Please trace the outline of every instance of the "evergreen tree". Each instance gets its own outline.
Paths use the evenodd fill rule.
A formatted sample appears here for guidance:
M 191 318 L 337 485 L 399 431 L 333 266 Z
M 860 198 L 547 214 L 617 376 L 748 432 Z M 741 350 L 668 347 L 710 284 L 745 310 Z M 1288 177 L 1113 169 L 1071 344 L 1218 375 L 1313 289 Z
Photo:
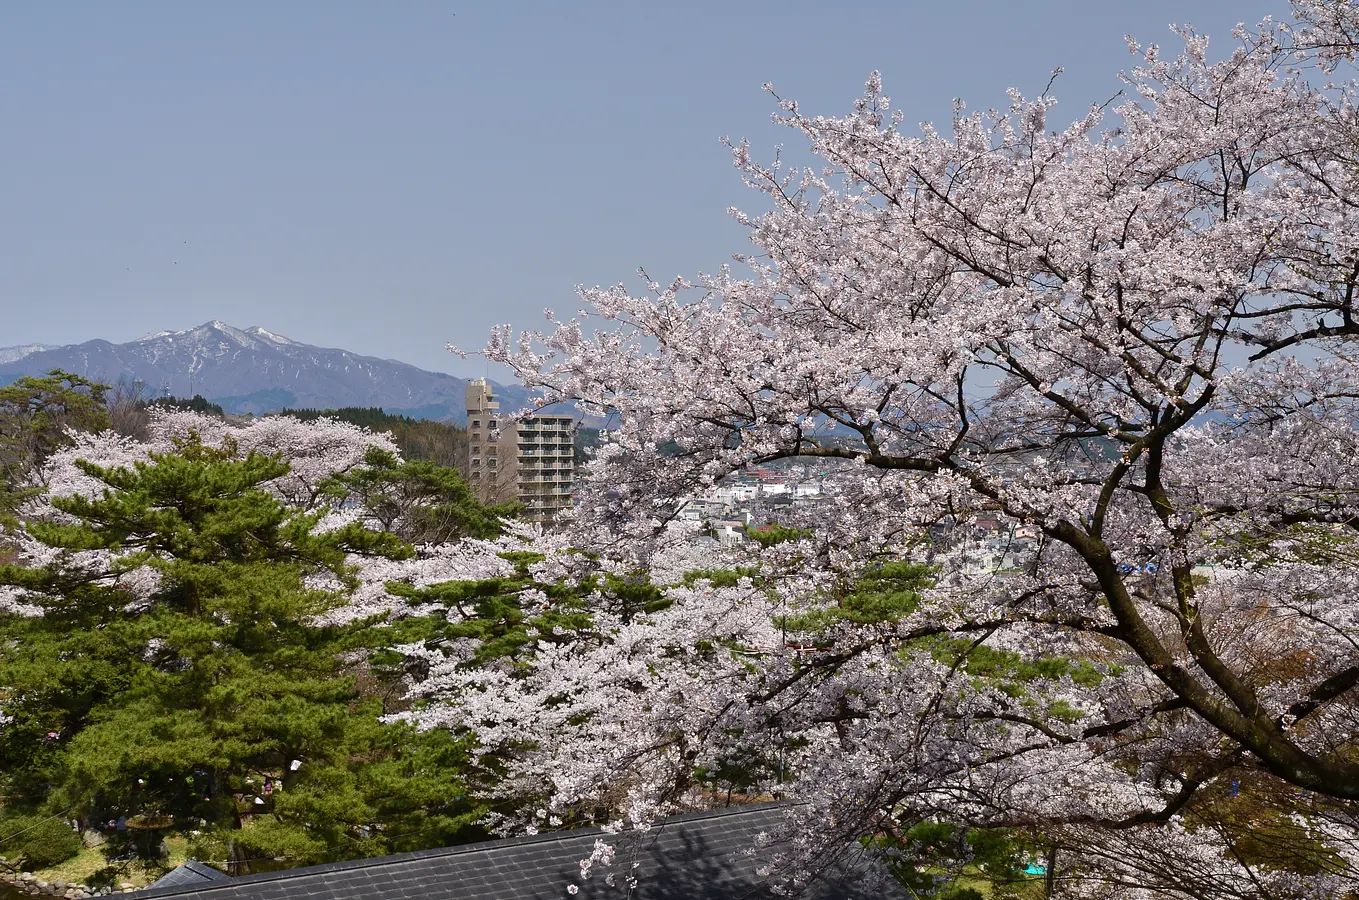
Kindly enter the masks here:
M 403 461 L 387 450 L 373 446 L 365 454 L 364 465 L 334 476 L 326 485 L 327 492 L 340 503 L 357 502 L 386 529 L 413 543 L 441 543 L 468 537 L 486 539 L 498 536 L 503 531 L 502 520 L 516 516 L 521 507 L 515 502 L 491 505 L 481 503 L 456 469 L 425 460 Z
M 85 431 L 100 431 L 110 426 L 105 404 L 106 386 L 60 370 L 53 370 L 45 377 L 23 377 L 0 389 L 0 523 L 12 524 L 18 508 L 38 488 L 33 482 L 33 474 L 53 452 L 70 444 L 67 428 Z
M 0 584 L 15 585 L 43 614 L 0 618 L 0 678 L 8 724 L 0 732 L 0 759 L 8 802 L 96 821 L 122 818 L 145 835 L 172 829 L 199 833 L 198 852 L 240 871 L 257 858 L 283 858 L 294 864 L 450 843 L 478 814 L 460 780 L 464 747 L 448 732 L 418 735 L 405 726 L 380 723 L 380 703 L 364 697 L 356 685 L 368 655 L 393 637 L 376 623 L 324 624 L 354 584 L 353 558 L 400 558 L 410 551 L 396 536 L 355 525 L 318 530 L 321 514 L 290 509 L 263 486 L 290 469 L 279 457 L 240 453 L 229 438 L 219 449 L 203 445 L 195 436 L 130 467 L 81 466 L 106 487 L 102 495 L 51 499 L 66 521 L 29 524 L 32 537 L 58 552 L 54 562 L 39 568 L 0 565 Z

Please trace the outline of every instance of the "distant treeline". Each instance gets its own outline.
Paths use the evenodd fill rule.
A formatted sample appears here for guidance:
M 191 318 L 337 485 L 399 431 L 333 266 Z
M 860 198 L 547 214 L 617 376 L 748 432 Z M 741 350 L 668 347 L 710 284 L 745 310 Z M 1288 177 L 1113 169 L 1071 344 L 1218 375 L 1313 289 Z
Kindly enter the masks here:
M 449 423 L 390 414 L 377 407 L 346 407 L 326 410 L 284 408 L 274 414 L 294 416 L 305 421 L 326 416 L 378 431 L 385 431 L 392 434 L 404 456 L 409 459 L 426 459 L 442 465 L 457 466 L 465 470 L 466 463 L 467 433 L 464 427 Z M 589 460 L 589 450 L 597 448 L 600 442 L 600 428 L 581 426 L 576 430 L 574 454 L 578 466 Z
M 389 414 L 377 407 L 346 407 L 337 409 L 285 408 L 266 415 L 287 415 L 306 421 L 328 417 L 377 431 L 390 433 L 404 458 L 411 460 L 427 460 L 439 465 L 465 469 L 467 436 L 464 428 L 451 423 Z M 148 398 L 143 384 L 133 383 L 112 388 L 107 399 L 112 428 L 120 433 L 138 439 L 144 438 L 152 409 L 178 409 L 226 418 L 228 414 L 221 405 L 198 395 L 191 398 L 167 397 Z
M 381 407 L 345 407 L 337 409 L 285 408 L 267 415 L 287 415 L 306 421 L 328 417 L 373 430 L 390 433 L 405 459 L 428 460 L 437 464 L 466 470 L 467 433 L 464 427 L 452 423 L 387 413 Z M 134 395 L 123 399 L 115 393 L 112 402 L 115 430 L 139 438 L 144 431 L 148 410 L 152 408 L 180 409 L 224 417 L 228 416 L 222 406 L 199 395 L 189 398 L 166 397 L 147 399 Z M 600 429 L 581 425 L 576 431 L 575 456 L 577 465 L 583 465 L 600 442 Z
M 164 397 L 149 397 L 145 383 L 124 381 L 115 386 L 99 385 L 97 393 L 102 402 L 107 403 L 108 425 L 119 434 L 139 440 L 145 440 L 153 409 L 168 409 L 183 410 L 226 418 L 226 414 L 221 406 L 199 395 L 190 398 Z
M 373 430 L 390 433 L 405 459 L 428 460 L 440 465 L 463 467 L 467 446 L 467 432 L 462 427 L 449 423 L 389 414 L 376 407 L 346 407 L 338 409 L 282 409 L 274 414 L 292 416 L 304 421 L 325 417 L 336 419 Z
M 173 397 L 163 397 L 148 401 L 147 406 L 155 408 L 186 410 L 225 418 L 226 414 L 222 406 L 206 399 L 199 394 L 189 399 Z
M 335 419 L 375 430 L 384 430 L 397 424 L 412 424 L 431 420 L 415 419 L 408 416 L 389 414 L 379 407 L 345 407 L 337 409 L 293 408 L 286 407 L 269 414 L 291 416 L 304 421 L 309 421 L 322 417 Z

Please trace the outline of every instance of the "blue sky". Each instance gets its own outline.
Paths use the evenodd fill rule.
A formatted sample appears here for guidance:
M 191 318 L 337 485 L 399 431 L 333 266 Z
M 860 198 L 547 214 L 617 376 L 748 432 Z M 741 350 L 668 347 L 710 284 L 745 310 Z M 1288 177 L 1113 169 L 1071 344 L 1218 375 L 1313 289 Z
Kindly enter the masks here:
M 483 374 L 485 364 L 448 355 L 445 342 L 478 348 L 497 322 L 537 328 L 544 307 L 573 311 L 577 283 L 634 283 L 639 265 L 659 281 L 712 269 L 746 246 L 726 207 L 754 204 L 717 139 L 749 137 L 758 156 L 797 138 L 770 125 L 766 80 L 811 113 L 845 113 L 875 67 L 909 122 L 947 120 L 954 96 L 975 109 L 1003 105 L 1008 86 L 1036 95 L 1058 65 L 1056 125 L 1118 91 L 1117 72 L 1132 65 L 1122 35 L 1174 47 L 1167 23 L 1188 21 L 1226 44 L 1232 23 L 1288 13 L 1284 3 L 1249 0 L 956 0 L 946 3 L 715 2 L 299 2 L 43 2 L 0 6 L 0 345 L 131 339 L 156 330 L 189 327 L 214 318 L 462 375 Z

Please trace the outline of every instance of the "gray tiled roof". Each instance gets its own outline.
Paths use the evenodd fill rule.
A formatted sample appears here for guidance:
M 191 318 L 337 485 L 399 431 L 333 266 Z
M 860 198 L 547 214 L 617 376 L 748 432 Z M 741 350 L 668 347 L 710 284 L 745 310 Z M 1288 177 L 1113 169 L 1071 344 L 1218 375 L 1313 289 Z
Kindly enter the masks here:
M 209 866 L 190 859 L 151 884 L 149 888 L 178 887 L 192 885 L 200 885 L 206 882 L 226 880 L 229 876 Z
M 482 900 L 567 900 L 569 884 L 580 887 L 573 900 L 602 900 L 627 897 L 633 900 L 753 900 L 772 897 L 757 872 L 769 850 L 751 855 L 758 834 L 778 831 L 788 810 L 782 804 L 765 804 L 676 817 L 654 825 L 649 831 L 606 836 L 598 829 L 586 829 L 311 867 L 180 887 L 146 889 L 137 896 L 211 900 Z M 865 859 L 854 859 L 827 873 L 801 897 L 821 900 L 891 900 L 907 894 Z M 582 882 L 578 867 L 601 835 L 618 848 L 613 866 Z M 631 871 L 639 877 L 638 887 L 629 892 L 623 876 Z M 617 884 L 609 886 L 602 877 L 611 870 Z

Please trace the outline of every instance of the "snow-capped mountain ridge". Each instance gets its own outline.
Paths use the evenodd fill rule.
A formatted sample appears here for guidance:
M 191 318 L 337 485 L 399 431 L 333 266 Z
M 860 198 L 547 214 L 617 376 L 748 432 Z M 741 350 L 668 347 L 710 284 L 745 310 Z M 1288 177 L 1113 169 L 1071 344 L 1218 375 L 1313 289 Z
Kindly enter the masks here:
M 14 362 L 32 353 L 43 350 L 50 349 L 49 345 L 39 344 L 28 344 L 9 347 L 0 347 L 0 366 Z
M 254 326 L 244 329 L 239 329 L 219 320 L 213 320 L 194 328 L 175 331 L 161 331 L 138 338 L 133 343 L 173 342 L 179 339 L 186 338 L 199 340 L 225 337 L 242 346 L 255 348 L 262 342 L 296 346 L 298 342 L 268 331 L 259 326 Z
M 58 368 L 111 384 L 141 382 L 149 394 L 201 395 L 234 412 L 266 412 L 282 407 L 338 408 L 344 406 L 378 406 L 390 412 L 424 417 L 463 420 L 465 380 L 400 362 L 358 354 L 347 350 L 309 345 L 257 326 L 241 329 L 216 319 L 191 329 L 155 332 L 121 345 L 102 340 L 32 350 L 9 360 L 0 357 L 0 384 L 23 375 L 39 375 Z M 529 404 L 529 396 L 521 386 L 497 387 L 505 410 Z

